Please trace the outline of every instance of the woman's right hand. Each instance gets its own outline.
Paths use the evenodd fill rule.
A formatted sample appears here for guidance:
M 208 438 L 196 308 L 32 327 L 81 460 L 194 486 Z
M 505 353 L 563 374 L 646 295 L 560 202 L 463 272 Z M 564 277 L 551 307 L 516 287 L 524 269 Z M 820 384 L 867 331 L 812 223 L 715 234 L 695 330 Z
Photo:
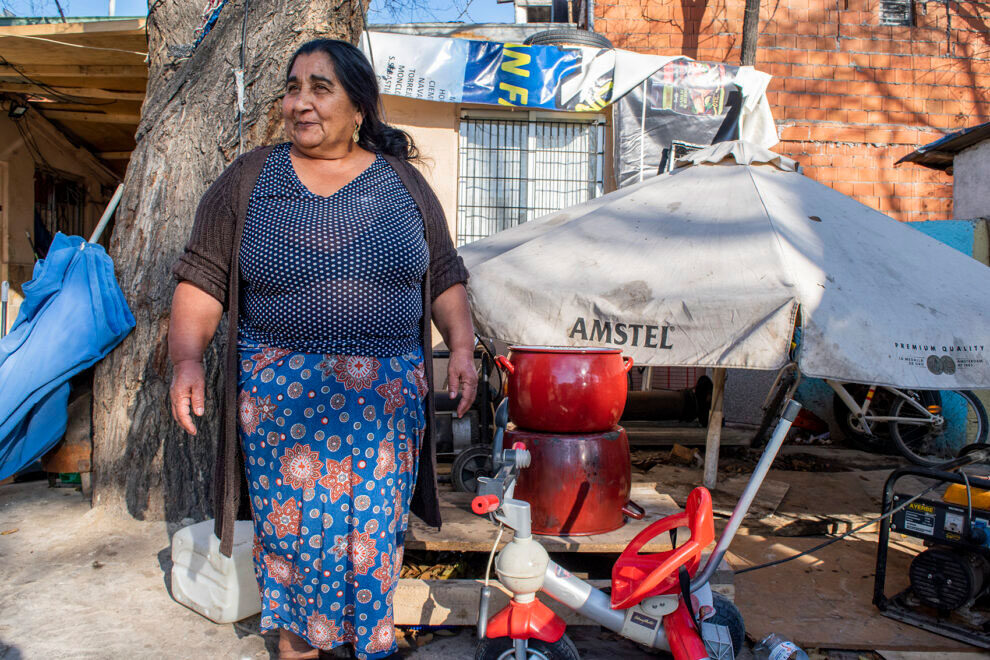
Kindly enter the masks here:
M 172 416 L 187 433 L 194 436 L 198 433 L 191 413 L 201 417 L 205 411 L 205 371 L 202 361 L 192 360 L 181 360 L 173 365 L 173 376 L 169 391 Z

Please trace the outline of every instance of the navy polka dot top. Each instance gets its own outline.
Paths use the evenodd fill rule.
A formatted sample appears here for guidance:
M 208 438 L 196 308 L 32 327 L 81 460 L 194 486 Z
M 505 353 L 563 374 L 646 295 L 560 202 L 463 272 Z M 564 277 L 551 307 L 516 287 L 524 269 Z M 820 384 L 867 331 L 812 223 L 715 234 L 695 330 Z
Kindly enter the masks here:
M 310 192 L 297 177 L 289 156 L 290 143 L 277 145 L 268 157 L 251 197 L 239 253 L 242 284 L 238 339 L 301 352 L 386 357 L 402 355 L 421 348 L 422 281 L 428 267 L 429 257 L 420 210 L 396 173 L 380 154 L 366 170 L 328 198 Z

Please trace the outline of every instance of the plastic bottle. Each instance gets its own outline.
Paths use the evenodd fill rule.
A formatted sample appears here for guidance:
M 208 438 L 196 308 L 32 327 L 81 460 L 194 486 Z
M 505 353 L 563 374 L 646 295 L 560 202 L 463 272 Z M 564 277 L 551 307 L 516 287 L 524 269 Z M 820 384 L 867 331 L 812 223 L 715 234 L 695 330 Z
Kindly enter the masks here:
M 754 647 L 753 652 L 755 660 L 809 660 L 807 654 L 795 644 L 786 638 L 775 633 L 772 633 L 767 636 Z
M 208 520 L 185 527 L 174 534 L 172 541 L 172 558 L 173 562 L 171 578 L 172 595 L 180 603 L 217 623 L 231 623 L 261 612 L 261 601 L 252 556 L 254 534 L 252 521 L 236 521 L 231 558 L 220 553 L 220 541 L 214 534 L 214 520 Z

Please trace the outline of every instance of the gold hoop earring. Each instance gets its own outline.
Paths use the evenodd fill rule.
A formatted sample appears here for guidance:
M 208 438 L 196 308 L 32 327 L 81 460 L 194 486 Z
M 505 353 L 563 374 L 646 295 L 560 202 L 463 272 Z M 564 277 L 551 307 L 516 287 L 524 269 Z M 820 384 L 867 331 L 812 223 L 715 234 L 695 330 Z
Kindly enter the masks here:
M 355 143 L 359 142 L 359 138 L 360 124 L 356 124 L 355 127 L 354 131 L 352 135 L 352 138 Z

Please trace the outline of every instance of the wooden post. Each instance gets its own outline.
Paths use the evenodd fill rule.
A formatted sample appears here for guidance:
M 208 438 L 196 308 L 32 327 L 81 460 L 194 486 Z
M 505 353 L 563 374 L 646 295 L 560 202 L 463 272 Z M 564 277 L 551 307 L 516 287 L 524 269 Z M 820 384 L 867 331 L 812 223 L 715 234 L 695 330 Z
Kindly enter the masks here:
M 719 449 L 722 424 L 723 420 L 723 396 L 726 377 L 726 369 L 716 367 L 713 371 L 713 385 L 712 400 L 707 433 L 703 484 L 710 490 L 716 488 Z

